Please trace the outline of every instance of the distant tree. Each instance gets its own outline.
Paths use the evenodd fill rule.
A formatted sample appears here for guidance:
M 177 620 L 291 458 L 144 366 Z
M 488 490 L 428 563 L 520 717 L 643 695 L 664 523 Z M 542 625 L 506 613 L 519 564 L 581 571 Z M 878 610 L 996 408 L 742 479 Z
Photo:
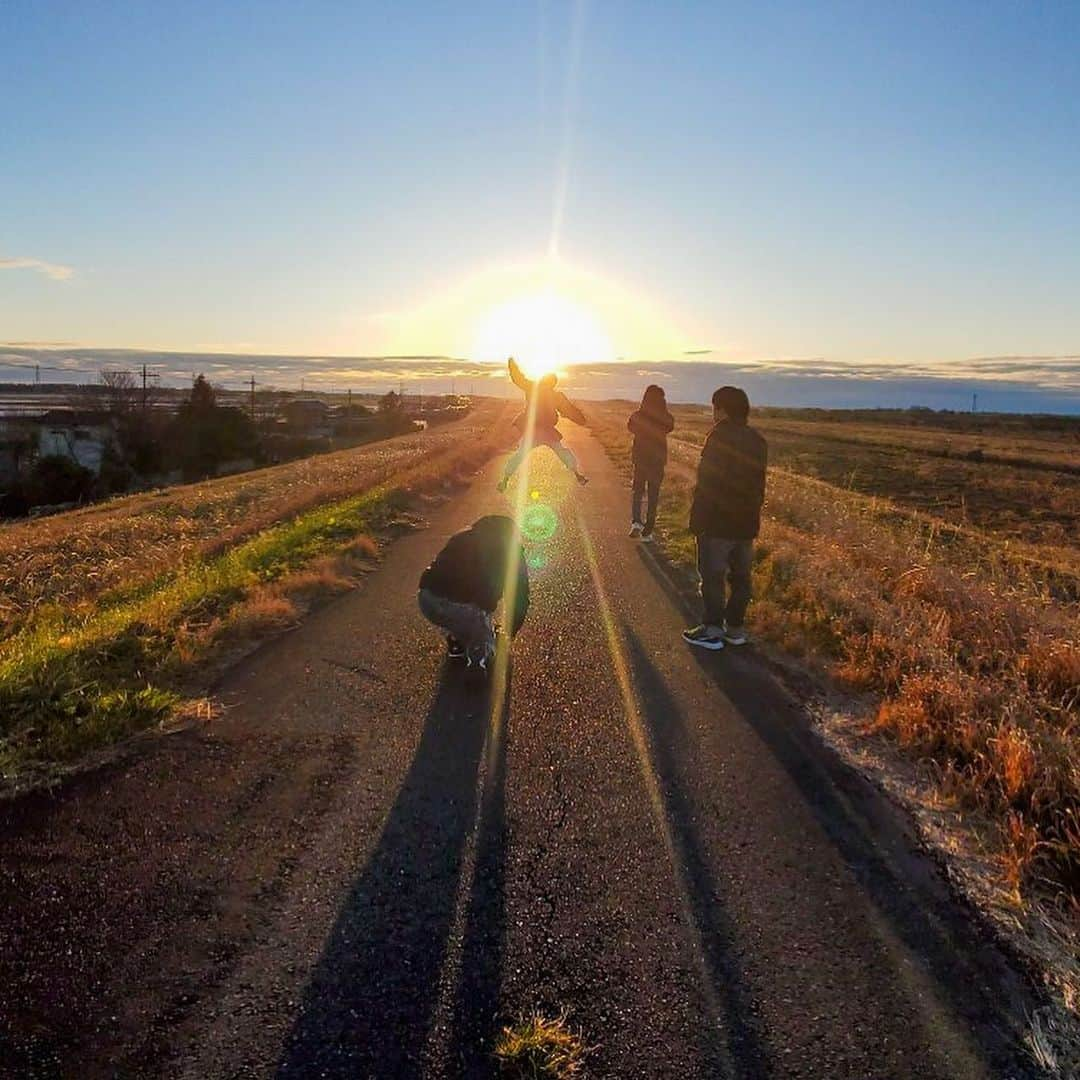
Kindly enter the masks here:
M 396 413 L 401 411 L 403 403 L 402 396 L 392 390 L 379 399 L 378 406 L 379 413 Z
M 102 457 L 100 470 L 95 483 L 96 495 L 107 496 L 128 491 L 136 471 L 128 461 L 123 449 L 110 442 L 105 445 Z
M 188 408 L 194 413 L 212 411 L 216 406 L 216 396 L 213 387 L 203 374 L 199 374 L 193 383 L 192 391 L 187 403 Z
M 221 462 L 256 455 L 258 451 L 258 436 L 253 422 L 247 414 L 238 408 L 217 406 L 213 386 L 201 375 L 195 380 L 188 400 L 181 404 L 167 440 L 173 457 L 187 481 L 214 475 Z
M 108 411 L 117 416 L 125 415 L 134 410 L 137 398 L 136 380 L 133 372 L 117 370 L 102 370 L 99 375 L 99 380 L 102 386 Z
M 94 476 L 91 471 L 66 457 L 58 455 L 49 455 L 39 459 L 35 464 L 27 485 L 29 500 L 33 505 L 46 505 L 81 501 L 89 495 L 94 484 Z

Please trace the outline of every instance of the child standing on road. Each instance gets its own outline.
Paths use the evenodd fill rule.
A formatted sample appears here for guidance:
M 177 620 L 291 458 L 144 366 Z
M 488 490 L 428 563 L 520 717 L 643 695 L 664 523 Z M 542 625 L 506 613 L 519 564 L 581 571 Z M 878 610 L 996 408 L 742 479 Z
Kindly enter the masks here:
M 749 639 L 744 624 L 752 586 L 753 543 L 758 534 L 766 484 L 767 442 L 748 422 L 750 403 L 744 390 L 727 385 L 715 391 L 712 398 L 715 423 L 703 446 L 688 526 L 696 538 L 702 602 L 702 624 L 684 631 L 683 638 L 691 645 L 710 650 L 746 645 Z
M 674 420 L 667 408 L 664 390 L 654 383 L 646 388 L 639 409 L 630 416 L 627 427 L 634 436 L 632 452 L 633 470 L 631 537 L 652 542 L 659 496 L 667 458 L 667 435 L 673 430 Z M 642 499 L 647 489 L 647 512 L 643 523 L 641 513 Z
M 516 635 L 524 621 L 529 605 L 529 583 L 524 553 L 514 521 L 503 515 L 488 515 L 477 520 L 472 527 L 454 535 L 423 573 L 419 583 L 418 604 L 426 619 L 447 632 L 448 655 L 452 658 L 464 658 L 469 666 L 486 672 L 495 654 L 495 626 L 493 615 L 505 591 L 512 636 Z

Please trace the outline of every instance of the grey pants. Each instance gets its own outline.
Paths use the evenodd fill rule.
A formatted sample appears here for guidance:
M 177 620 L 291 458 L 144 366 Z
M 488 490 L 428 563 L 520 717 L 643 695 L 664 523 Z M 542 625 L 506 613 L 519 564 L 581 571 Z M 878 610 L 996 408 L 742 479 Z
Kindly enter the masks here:
M 495 654 L 495 632 L 491 614 L 475 605 L 451 601 L 427 589 L 420 589 L 418 601 L 421 612 L 429 621 L 445 630 L 463 646 L 471 662 L 477 663 L 481 660 L 490 661 Z
M 703 607 L 703 624 L 718 628 L 726 625 L 730 628 L 742 627 L 751 597 L 751 576 L 753 541 L 697 536 L 698 569 Z M 727 588 L 730 582 L 730 594 Z
M 578 469 L 578 463 L 576 457 L 570 449 L 562 443 L 561 439 L 553 436 L 547 436 L 541 433 L 535 433 L 531 441 L 523 437 L 519 445 L 507 461 L 504 468 L 504 478 L 509 479 L 520 466 L 530 452 L 540 446 L 548 446 L 559 458 L 569 471 L 577 473 Z
M 664 474 L 664 466 L 651 466 L 635 463 L 633 469 L 631 522 L 643 523 L 645 533 L 652 533 L 655 526 L 660 488 Z M 641 512 L 642 502 L 647 492 L 646 517 L 642 519 Z

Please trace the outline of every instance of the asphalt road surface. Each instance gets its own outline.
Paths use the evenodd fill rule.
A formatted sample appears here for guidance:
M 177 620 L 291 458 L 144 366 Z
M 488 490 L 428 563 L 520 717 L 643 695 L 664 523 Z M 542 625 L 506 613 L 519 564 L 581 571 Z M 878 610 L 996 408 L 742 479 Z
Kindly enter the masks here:
M 545 448 L 535 454 L 527 494 L 534 603 L 504 679 L 473 689 L 415 608 L 417 577 L 448 536 L 484 513 L 508 509 L 491 466 L 468 491 L 429 511 L 429 527 L 402 537 L 358 590 L 332 602 L 234 668 L 219 688 L 230 709 L 216 723 L 147 741 L 120 760 L 60 789 L 1 805 L 0 1074 L 16 1076 L 492 1077 L 491 1045 L 502 1024 L 533 1009 L 566 1013 L 590 1045 L 590 1077 L 1019 1077 L 1033 1074 L 1019 1048 L 1029 988 L 950 895 L 937 868 L 916 851 L 903 817 L 814 738 L 803 714 L 752 649 L 702 655 L 679 638 L 687 619 L 652 550 L 627 540 L 628 493 L 596 443 L 583 432 L 569 434 L 594 482 L 580 490 Z

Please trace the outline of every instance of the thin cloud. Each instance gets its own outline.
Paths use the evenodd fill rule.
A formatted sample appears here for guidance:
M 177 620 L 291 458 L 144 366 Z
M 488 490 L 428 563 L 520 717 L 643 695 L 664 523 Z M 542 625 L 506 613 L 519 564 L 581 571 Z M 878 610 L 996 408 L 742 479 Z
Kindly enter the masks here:
M 37 272 L 53 280 L 62 281 L 71 278 L 74 273 L 74 269 L 68 266 L 30 257 L 8 257 L 0 256 L 0 270 L 15 269 L 29 269 Z

